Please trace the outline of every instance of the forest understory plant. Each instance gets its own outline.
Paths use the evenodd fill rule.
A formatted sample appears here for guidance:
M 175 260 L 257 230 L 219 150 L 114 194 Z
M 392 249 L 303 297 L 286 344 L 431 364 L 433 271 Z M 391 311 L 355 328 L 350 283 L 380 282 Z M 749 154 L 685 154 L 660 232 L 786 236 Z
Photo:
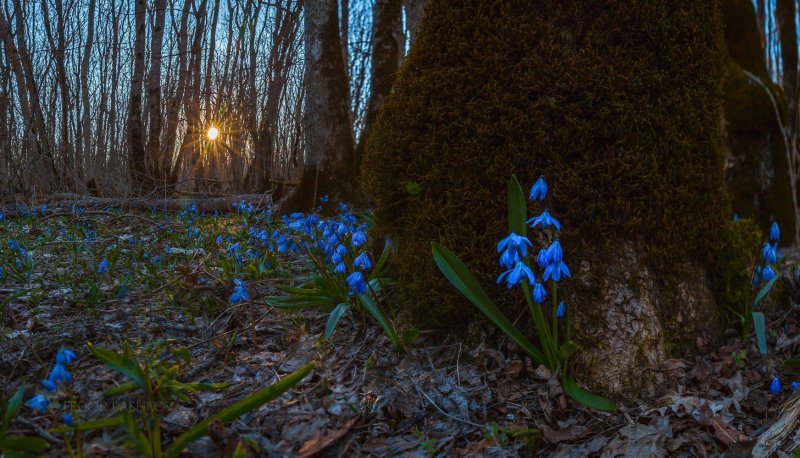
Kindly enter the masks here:
M 294 213 L 286 218 L 286 243 L 303 252 L 308 260 L 310 271 L 300 286 L 279 285 L 279 289 L 288 295 L 268 297 L 266 304 L 276 307 L 290 309 L 316 308 L 329 312 L 324 337 L 330 338 L 342 317 L 350 310 L 371 316 L 380 326 L 397 351 L 403 351 L 409 340 L 413 340 L 413 333 L 400 336 L 392 319 L 387 317 L 381 304 L 385 304 L 384 289 L 394 283 L 387 275 L 387 262 L 391 249 L 391 244 L 387 242 L 375 264 L 367 247 L 369 226 L 347 210 L 347 206 L 340 206 L 341 212 L 337 218 L 323 219 L 315 214 Z
M 732 310 L 741 322 L 741 336 L 743 341 L 747 340 L 751 332 L 755 331 L 756 339 L 759 352 L 763 355 L 768 354 L 766 334 L 766 322 L 763 312 L 756 310 L 758 305 L 762 302 L 773 289 L 779 280 L 781 275 L 780 261 L 778 253 L 778 241 L 780 237 L 780 230 L 777 222 L 773 222 L 770 229 L 769 237 L 765 242 L 758 258 L 761 262 L 756 262 L 752 275 L 753 300 L 745 304 L 741 311 Z
M 571 277 L 571 272 L 563 260 L 563 251 L 558 236 L 561 229 L 560 223 L 552 217 L 546 207 L 539 215 L 529 219 L 525 195 L 516 177 L 512 176 L 508 186 L 508 221 L 510 234 L 498 243 L 501 265 L 505 270 L 498 278 L 498 283 L 505 282 L 509 289 L 520 286 L 533 321 L 538 346 L 517 329 L 492 301 L 466 266 L 448 247 L 432 242 L 432 253 L 437 266 L 454 287 L 528 354 L 535 363 L 543 365 L 559 376 L 565 393 L 579 403 L 598 410 L 613 412 L 617 409 L 611 401 L 580 388 L 569 373 L 568 359 L 580 349 L 570 337 L 569 314 L 567 301 L 558 283 Z M 549 245 L 540 249 L 534 262 L 530 261 L 533 245 L 528 238 L 528 225 L 541 230 Z M 530 190 L 529 200 L 543 202 L 547 199 L 547 184 L 541 176 Z M 541 270 L 539 282 L 532 268 L 533 262 Z M 549 295 L 549 307 L 544 304 Z M 548 289 L 542 282 L 548 283 Z

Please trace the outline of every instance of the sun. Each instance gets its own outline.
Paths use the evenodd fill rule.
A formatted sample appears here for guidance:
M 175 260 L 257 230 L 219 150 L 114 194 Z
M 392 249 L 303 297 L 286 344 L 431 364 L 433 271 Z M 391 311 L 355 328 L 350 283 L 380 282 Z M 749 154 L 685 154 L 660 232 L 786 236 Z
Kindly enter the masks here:
M 212 126 L 208 129 L 207 133 L 207 137 L 212 141 L 216 139 L 219 135 L 220 133 L 218 129 L 217 128 Z

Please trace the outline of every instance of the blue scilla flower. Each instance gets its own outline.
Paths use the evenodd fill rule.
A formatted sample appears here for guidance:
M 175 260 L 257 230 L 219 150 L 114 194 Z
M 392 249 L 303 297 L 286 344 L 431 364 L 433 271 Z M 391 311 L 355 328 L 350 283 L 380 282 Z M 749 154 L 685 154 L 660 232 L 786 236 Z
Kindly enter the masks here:
M 756 266 L 753 277 L 752 282 L 753 286 L 756 287 L 760 282 L 762 274 L 762 270 L 761 266 Z
M 347 247 L 343 244 L 339 244 L 336 248 L 336 253 L 343 257 L 349 254 Z
M 543 177 L 541 175 L 534 184 L 531 189 L 529 196 L 529 200 L 533 201 L 535 200 L 544 201 L 546 197 L 548 189 L 547 185 Z
M 536 303 L 540 304 L 544 302 L 547 296 L 547 292 L 545 287 L 539 282 L 536 282 L 533 289 L 533 298 Z
M 342 263 L 343 260 L 341 255 L 339 253 L 335 252 L 331 254 L 331 261 L 333 264 L 337 264 Z
M 539 252 L 537 258 L 537 263 L 540 268 L 545 269 L 549 263 L 548 261 L 547 250 L 546 248 L 542 248 Z
M 236 304 L 243 301 L 247 301 L 249 299 L 249 295 L 246 287 L 246 283 L 242 280 L 238 278 L 233 280 L 234 285 L 234 289 L 232 294 L 229 298 L 229 302 L 232 304 Z
M 546 254 L 546 258 L 547 264 L 557 263 L 563 260 L 563 252 L 559 241 L 555 240 L 547 249 Z
M 327 203 L 329 200 L 329 196 L 327 195 L 323 195 L 325 196 L 320 197 L 319 201 L 322 203 Z
M 530 219 L 526 222 L 533 227 L 541 226 L 542 229 L 545 229 L 549 227 L 553 227 L 556 231 L 560 231 L 561 227 L 560 223 L 556 219 L 551 216 L 547 210 L 545 210 L 540 215 Z
M 773 264 L 777 262 L 776 245 L 773 245 L 768 242 L 766 242 L 762 250 L 762 258 L 765 264 Z
M 372 263 L 367 253 L 363 252 L 355 259 L 353 263 L 354 267 L 362 268 L 362 270 L 369 271 L 372 267 Z
M 47 391 L 50 392 L 55 392 L 57 389 L 57 384 L 49 380 L 46 379 L 41 382 L 42 387 Z
M 367 286 L 365 278 L 362 272 L 358 271 L 355 271 L 346 278 L 346 282 L 350 289 L 350 294 L 362 294 L 366 292 Z
M 71 350 L 63 347 L 59 349 L 56 355 L 56 363 L 65 365 L 69 365 L 76 359 L 76 354 Z
M 44 413 L 47 409 L 49 403 L 47 399 L 42 393 L 36 395 L 32 398 L 26 401 L 25 405 L 29 407 L 33 410 L 38 413 Z
M 770 386 L 770 392 L 771 394 L 776 395 L 780 393 L 782 389 L 782 387 L 778 377 L 774 376 Z
M 535 277 L 532 271 L 525 263 L 520 261 L 512 268 L 502 273 L 498 278 L 497 282 L 498 284 L 505 280 L 507 288 L 511 288 L 525 280 L 527 280 L 529 284 L 535 284 Z
M 776 275 L 773 269 L 769 266 L 764 266 L 761 273 L 761 280 L 765 283 L 767 283 L 775 277 Z
M 799 382 L 796 381 L 791 383 L 791 387 L 792 391 L 796 391 L 799 387 L 800 389 L 800 382 Z
M 64 414 L 61 419 L 63 423 L 70 427 L 75 427 L 74 417 L 70 414 Z
M 739 215 L 736 213 L 734 213 L 733 218 L 732 217 L 733 221 L 734 222 L 738 222 L 740 219 Z
M 341 275 L 345 274 L 347 270 L 346 265 L 342 262 L 340 262 L 335 264 L 334 269 L 334 273 L 340 275 Z
M 217 245 L 219 245 L 223 244 L 224 240 L 222 235 L 218 235 L 215 241 Z
M 367 241 L 367 235 L 363 231 L 359 230 L 352 234 L 351 243 L 353 247 L 358 247 L 364 245 Z
M 73 379 L 71 374 L 66 369 L 65 365 L 56 363 L 53 367 L 49 376 L 47 380 L 55 384 L 66 383 L 71 383 Z
M 556 313 L 556 317 L 560 319 L 564 317 L 565 316 L 566 308 L 566 304 L 564 300 L 563 300 L 561 301 L 560 301 L 557 307 Z
M 97 272 L 100 274 L 104 274 L 108 273 L 110 266 L 109 262 L 107 259 L 103 259 L 100 263 L 98 267 Z
M 773 222 L 770 229 L 770 239 L 772 242 L 776 242 L 779 240 L 780 236 L 780 230 L 779 226 L 777 222 Z
M 526 256 L 528 247 L 533 245 L 526 237 L 518 235 L 512 232 L 498 243 L 497 252 L 501 253 L 500 264 L 507 269 L 511 269 Z
M 567 278 L 571 278 L 571 273 L 569 269 L 566 264 L 562 261 L 558 261 L 548 265 L 544 272 L 543 277 L 545 281 L 551 279 L 557 282 Z
M 521 259 L 518 251 L 514 250 L 506 250 L 502 252 L 500 259 L 500 265 L 506 269 L 510 269 L 522 260 Z

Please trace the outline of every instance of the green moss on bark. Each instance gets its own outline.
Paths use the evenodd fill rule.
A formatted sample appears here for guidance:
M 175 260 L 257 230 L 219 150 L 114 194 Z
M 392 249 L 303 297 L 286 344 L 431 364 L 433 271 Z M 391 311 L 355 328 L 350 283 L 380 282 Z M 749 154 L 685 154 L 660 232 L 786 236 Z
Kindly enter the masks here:
M 680 275 L 679 266 L 689 262 L 715 272 L 720 230 L 731 215 L 725 184 L 721 92 L 723 69 L 721 26 L 715 2 L 648 0 L 572 1 L 431 0 L 415 42 L 369 140 L 363 168 L 366 185 L 376 201 L 381 230 L 393 234 L 397 248 L 401 302 L 414 321 L 428 327 L 455 328 L 473 311 L 442 278 L 430 257 L 431 240 L 450 246 L 470 266 L 493 297 L 509 298 L 494 282 L 499 271 L 495 246 L 507 232 L 505 193 L 508 178 L 515 173 L 523 183 L 531 184 L 540 173 L 546 176 L 551 186 L 552 213 L 563 222 L 567 262 L 596 261 L 595 252 L 613 252 L 613 245 L 622 240 L 643 241 L 661 276 Z

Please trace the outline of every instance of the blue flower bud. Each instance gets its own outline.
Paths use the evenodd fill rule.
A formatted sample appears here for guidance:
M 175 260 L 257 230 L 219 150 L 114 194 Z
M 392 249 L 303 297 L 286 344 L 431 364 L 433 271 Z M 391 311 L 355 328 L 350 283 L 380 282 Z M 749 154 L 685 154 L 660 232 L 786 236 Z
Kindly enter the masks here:
M 547 294 L 545 287 L 539 282 L 536 282 L 533 289 L 533 298 L 536 303 L 539 304 L 543 303 L 546 298 Z
M 560 301 L 557 308 L 556 313 L 557 318 L 562 319 L 565 315 L 566 309 L 566 305 L 564 300 Z
M 770 229 L 770 239 L 772 242 L 776 242 L 779 240 L 780 236 L 780 231 L 779 226 L 777 222 L 773 222 Z
M 780 393 L 782 389 L 781 383 L 780 382 L 777 376 L 775 376 L 772 381 L 771 385 L 770 386 L 770 390 L 771 394 L 776 395 Z

